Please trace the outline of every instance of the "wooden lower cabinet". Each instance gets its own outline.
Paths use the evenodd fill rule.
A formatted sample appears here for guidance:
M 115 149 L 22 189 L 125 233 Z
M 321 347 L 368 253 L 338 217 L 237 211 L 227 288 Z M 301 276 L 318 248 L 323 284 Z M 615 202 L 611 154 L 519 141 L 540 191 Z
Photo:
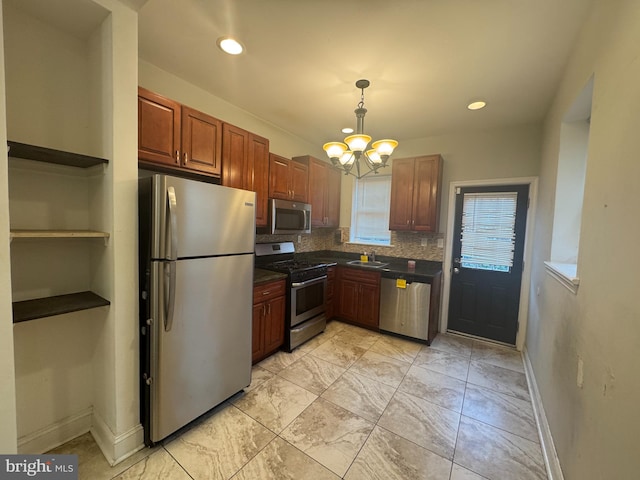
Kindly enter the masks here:
M 258 285 L 254 287 L 253 310 L 252 349 L 252 363 L 258 362 L 279 349 L 284 344 L 284 330 L 286 307 L 286 280 L 279 280 Z
M 373 272 L 347 267 L 338 267 L 337 274 L 337 309 L 336 316 L 348 322 L 367 328 L 377 330 L 379 326 L 380 296 L 380 286 L 381 276 L 380 272 Z
M 331 320 L 335 315 L 335 299 L 336 269 L 335 265 L 327 268 L 327 290 L 325 306 L 325 312 L 327 320 Z

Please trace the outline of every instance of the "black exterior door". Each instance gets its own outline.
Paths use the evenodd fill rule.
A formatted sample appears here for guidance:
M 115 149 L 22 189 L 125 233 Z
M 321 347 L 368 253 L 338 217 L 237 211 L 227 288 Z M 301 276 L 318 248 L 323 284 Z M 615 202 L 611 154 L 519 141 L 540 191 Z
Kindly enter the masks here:
M 523 261 L 529 186 L 524 185 L 468 187 L 459 188 L 456 193 L 454 232 L 448 325 L 449 330 L 465 333 L 513 345 L 516 339 Z

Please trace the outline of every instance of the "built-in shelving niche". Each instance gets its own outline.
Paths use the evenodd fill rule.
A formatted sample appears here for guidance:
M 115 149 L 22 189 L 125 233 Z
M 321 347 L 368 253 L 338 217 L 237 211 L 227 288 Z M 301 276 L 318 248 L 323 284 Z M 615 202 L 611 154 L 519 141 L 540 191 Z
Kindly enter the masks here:
M 73 293 L 13 302 L 13 322 L 16 323 L 83 310 L 110 305 L 109 301 L 91 291 L 82 291 Z M 8 153 L 9 157 L 80 168 L 87 168 L 109 163 L 106 159 L 11 141 L 8 141 Z M 12 229 L 10 233 L 11 241 L 23 239 L 102 239 L 106 242 L 110 236 L 108 232 L 88 230 L 40 230 Z

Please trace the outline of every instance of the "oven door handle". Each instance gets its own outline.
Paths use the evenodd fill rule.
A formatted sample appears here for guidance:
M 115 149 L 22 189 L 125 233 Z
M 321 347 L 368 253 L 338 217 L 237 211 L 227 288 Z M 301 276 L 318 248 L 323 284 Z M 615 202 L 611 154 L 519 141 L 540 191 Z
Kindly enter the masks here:
M 291 284 L 292 289 L 293 288 L 298 288 L 307 286 L 322 282 L 328 278 L 326 274 L 325 276 L 319 277 L 303 282 L 295 282 Z

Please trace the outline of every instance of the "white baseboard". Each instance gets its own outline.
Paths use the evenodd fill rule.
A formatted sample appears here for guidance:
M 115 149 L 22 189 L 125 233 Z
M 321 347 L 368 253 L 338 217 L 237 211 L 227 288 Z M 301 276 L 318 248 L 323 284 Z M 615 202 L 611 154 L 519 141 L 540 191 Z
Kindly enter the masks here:
M 525 371 L 531 394 L 533 410 L 536 420 L 543 455 L 547 471 L 548 480 L 564 480 L 562 471 L 546 416 L 529 356 L 526 347 L 523 352 Z
M 94 408 L 90 407 L 85 410 L 77 414 L 64 419 L 27 435 L 18 438 L 18 453 L 23 454 L 42 454 L 90 431 L 92 425 L 93 409 Z
M 94 411 L 92 425 L 90 431 L 106 459 L 111 466 L 118 464 L 144 447 L 143 429 L 141 424 L 138 424 L 122 434 L 116 436 L 109 427 L 98 414 Z

